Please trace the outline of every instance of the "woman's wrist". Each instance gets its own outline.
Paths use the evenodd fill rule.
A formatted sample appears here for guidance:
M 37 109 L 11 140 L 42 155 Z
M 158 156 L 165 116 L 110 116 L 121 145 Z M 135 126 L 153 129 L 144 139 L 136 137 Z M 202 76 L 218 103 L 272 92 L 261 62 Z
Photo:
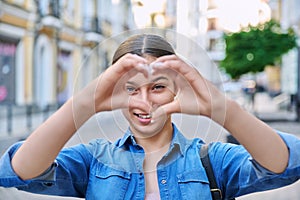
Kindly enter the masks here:
M 83 93 L 80 93 L 74 96 L 70 99 L 70 103 L 72 107 L 72 113 L 75 125 L 78 130 L 90 117 L 91 117 L 96 113 L 95 111 L 95 107 L 94 98 L 95 97 L 87 95 Z
M 237 102 L 231 99 L 227 99 L 226 102 L 226 107 L 224 116 L 224 120 L 223 124 L 224 128 L 229 129 L 230 129 L 231 126 L 235 124 L 233 123 L 239 123 L 236 120 L 239 118 L 235 118 L 242 112 L 245 112 Z
M 210 117 L 213 121 L 217 123 L 221 126 L 224 126 L 229 114 L 231 108 L 232 100 L 223 95 L 219 95 L 218 97 L 214 98 L 211 100 L 211 104 Z

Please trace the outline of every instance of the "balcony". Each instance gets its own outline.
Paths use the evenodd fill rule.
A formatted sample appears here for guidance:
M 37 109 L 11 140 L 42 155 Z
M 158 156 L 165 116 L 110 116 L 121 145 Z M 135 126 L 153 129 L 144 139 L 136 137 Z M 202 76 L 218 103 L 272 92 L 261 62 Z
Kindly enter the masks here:
M 102 33 L 101 27 L 100 27 L 98 18 L 96 17 L 84 17 L 83 19 L 83 23 L 82 28 L 83 26 L 83 31 L 88 32 L 92 32 L 100 34 Z
M 42 26 L 54 28 L 58 28 L 57 29 L 61 28 L 62 24 L 60 20 L 60 10 L 59 1 L 57 0 L 47 0 L 39 1 L 37 0 L 36 3 L 38 7 L 38 10 L 41 21 Z
M 97 17 L 84 17 L 83 20 L 82 28 L 85 33 L 84 40 L 88 42 L 97 42 L 97 43 L 102 40 L 102 30 Z

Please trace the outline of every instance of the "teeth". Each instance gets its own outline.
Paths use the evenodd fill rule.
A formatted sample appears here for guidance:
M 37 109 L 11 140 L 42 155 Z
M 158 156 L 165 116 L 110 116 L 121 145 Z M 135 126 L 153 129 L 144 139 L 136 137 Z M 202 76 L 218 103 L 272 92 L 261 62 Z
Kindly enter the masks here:
M 138 117 L 144 119 L 150 119 L 151 117 L 151 115 L 150 114 L 146 115 L 143 115 L 139 114 Z

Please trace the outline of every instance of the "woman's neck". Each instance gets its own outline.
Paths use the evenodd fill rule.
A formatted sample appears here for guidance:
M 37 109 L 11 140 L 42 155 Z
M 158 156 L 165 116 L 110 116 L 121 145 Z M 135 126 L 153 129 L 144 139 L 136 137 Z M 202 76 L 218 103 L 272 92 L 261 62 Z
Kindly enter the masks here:
M 142 146 L 146 154 L 151 154 L 155 152 L 159 152 L 161 151 L 169 148 L 173 135 L 173 130 L 172 123 L 166 123 L 169 125 L 164 126 L 164 127 L 161 131 L 154 135 L 150 137 L 144 138 L 140 137 L 136 137 L 136 142 L 141 146 Z
M 157 176 L 157 164 L 162 158 L 165 155 L 169 148 L 172 140 L 173 134 L 173 127 L 171 122 L 168 122 L 161 131 L 154 135 L 154 136 L 146 138 L 141 138 L 137 137 L 136 139 L 137 143 L 143 147 L 145 152 L 145 157 L 143 165 L 144 173 L 145 177 L 146 193 L 155 193 L 159 195 L 159 190 Z

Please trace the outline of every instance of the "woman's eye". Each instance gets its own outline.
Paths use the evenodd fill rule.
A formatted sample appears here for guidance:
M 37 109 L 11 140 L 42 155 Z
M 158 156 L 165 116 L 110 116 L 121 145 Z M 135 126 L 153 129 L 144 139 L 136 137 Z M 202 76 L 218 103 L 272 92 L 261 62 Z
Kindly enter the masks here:
M 127 88 L 126 86 L 126 90 L 128 94 L 133 94 L 138 90 L 136 88 L 128 86 Z
M 153 86 L 152 90 L 161 90 L 165 88 L 165 86 L 163 85 L 156 85 L 154 86 Z

